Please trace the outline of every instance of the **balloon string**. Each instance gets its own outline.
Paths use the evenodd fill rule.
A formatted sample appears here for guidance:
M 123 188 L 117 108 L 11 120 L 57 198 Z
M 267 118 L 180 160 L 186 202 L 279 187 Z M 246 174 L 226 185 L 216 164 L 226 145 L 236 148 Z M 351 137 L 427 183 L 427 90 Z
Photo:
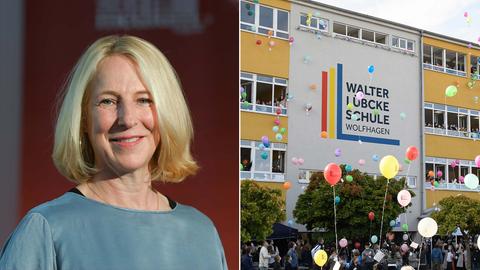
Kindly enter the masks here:
M 335 251 L 337 252 L 338 250 L 338 239 L 337 232 L 336 215 L 336 209 L 335 196 L 336 198 L 335 193 L 335 188 L 336 187 L 332 186 L 333 191 L 334 213 L 334 221 L 335 231 L 336 247 Z
M 420 248 L 418 262 L 418 269 L 416 270 L 419 270 L 420 269 L 421 259 L 422 245 L 424 237 L 423 239 L 423 236 L 420 244 Z
M 408 184 L 408 180 L 409 172 L 412 160 L 411 162 L 410 160 L 410 163 L 408 165 L 406 177 L 405 186 L 404 184 L 405 188 L 409 187 L 406 185 Z
M 381 225 L 380 230 L 380 236 L 379 234 L 380 242 L 379 240 L 380 245 L 382 245 L 382 241 L 381 243 L 382 238 L 383 226 L 384 214 L 386 199 L 387 194 L 388 190 L 389 179 L 387 179 L 386 189 L 385 192 L 383 204 L 382 211 Z

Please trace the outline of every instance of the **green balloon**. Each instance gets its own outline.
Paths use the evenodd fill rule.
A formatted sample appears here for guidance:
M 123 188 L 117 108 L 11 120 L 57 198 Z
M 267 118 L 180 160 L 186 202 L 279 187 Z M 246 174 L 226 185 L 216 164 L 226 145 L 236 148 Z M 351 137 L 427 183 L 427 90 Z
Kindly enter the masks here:
M 375 115 L 379 115 L 380 111 L 379 109 L 373 109 L 373 114 Z
M 408 224 L 402 224 L 402 227 L 403 231 L 408 231 Z
M 434 181 L 434 187 L 438 188 L 437 187 L 439 186 L 439 182 L 438 181 Z
M 247 97 L 247 93 L 246 92 L 242 92 L 241 95 L 241 97 L 245 99 Z
M 239 166 L 240 171 L 243 171 L 244 167 L 243 168 L 243 164 L 240 163 L 240 168 Z
M 404 159 L 405 164 L 409 164 L 412 162 L 407 158 Z
M 286 132 L 286 127 L 285 129 L 284 127 L 280 129 L 280 133 L 283 134 Z
M 348 103 L 347 105 L 347 109 L 350 110 L 352 110 L 354 106 L 352 103 Z
M 448 97 L 452 97 L 456 95 L 458 91 L 457 87 L 453 85 L 451 85 L 447 87 L 445 91 L 445 95 Z
M 347 174 L 346 179 L 348 182 L 352 182 L 353 180 L 353 176 L 349 175 L 348 176 Z

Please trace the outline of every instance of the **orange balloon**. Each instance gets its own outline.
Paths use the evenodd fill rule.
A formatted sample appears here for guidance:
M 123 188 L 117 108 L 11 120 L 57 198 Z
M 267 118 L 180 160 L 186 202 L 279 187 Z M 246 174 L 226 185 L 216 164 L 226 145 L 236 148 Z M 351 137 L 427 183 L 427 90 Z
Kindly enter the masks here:
M 270 30 L 267 32 L 268 36 L 272 36 L 273 34 L 273 32 L 274 31 Z
M 309 88 L 312 90 L 316 90 L 317 89 L 317 85 L 313 83 L 311 84 L 310 84 Z
M 430 177 L 434 177 L 434 172 L 433 171 L 429 171 L 428 174 Z
M 327 138 L 328 137 L 328 133 L 326 131 L 322 131 L 321 134 L 321 138 Z
M 283 184 L 283 188 L 286 190 L 290 189 L 291 185 L 291 183 L 287 181 L 288 182 L 284 182 Z

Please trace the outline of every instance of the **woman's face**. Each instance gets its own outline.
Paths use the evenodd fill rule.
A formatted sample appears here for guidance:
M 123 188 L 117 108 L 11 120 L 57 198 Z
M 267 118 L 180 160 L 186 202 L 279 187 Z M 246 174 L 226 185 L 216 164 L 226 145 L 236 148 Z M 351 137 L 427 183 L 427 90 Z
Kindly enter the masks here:
M 92 85 L 87 111 L 87 123 L 88 135 L 94 151 L 96 168 L 100 169 L 101 174 L 115 177 L 121 175 L 141 169 L 148 170 L 148 165 L 159 142 L 159 135 L 156 128 L 157 119 L 155 107 L 149 92 L 137 73 L 136 64 L 127 57 L 119 55 L 113 55 L 102 60 L 97 67 L 97 72 Z

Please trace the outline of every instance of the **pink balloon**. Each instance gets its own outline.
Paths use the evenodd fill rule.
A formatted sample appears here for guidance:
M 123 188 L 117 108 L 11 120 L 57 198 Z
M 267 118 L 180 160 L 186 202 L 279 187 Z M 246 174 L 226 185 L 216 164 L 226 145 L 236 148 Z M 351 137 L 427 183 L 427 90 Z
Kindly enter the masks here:
M 298 161 L 298 165 L 303 165 L 304 163 L 304 159 L 302 158 L 298 158 L 297 163 Z
M 397 195 L 397 199 L 400 205 L 403 207 L 407 206 L 411 201 L 411 195 L 409 191 L 404 189 L 405 190 L 401 190 Z
M 459 182 L 463 184 L 464 182 L 464 176 L 459 176 Z
M 366 163 L 364 159 L 360 159 L 358 162 L 358 164 L 363 166 L 364 164 L 365 166 L 365 162 Z
M 437 177 L 442 177 L 443 176 L 443 172 L 441 171 L 437 171 Z
M 475 158 L 475 163 L 478 169 L 479 166 L 480 168 L 480 155 L 477 155 Z
M 452 161 L 450 164 L 451 167 L 454 168 L 458 165 L 457 164 L 455 161 Z
M 348 243 L 347 239 L 343 238 L 339 241 L 339 243 L 340 247 L 344 248 L 345 247 L 349 244 Z
M 364 97 L 365 96 L 363 92 L 362 91 L 358 91 L 355 96 L 356 99 L 358 100 L 362 100 Z
M 468 12 L 464 12 L 464 17 L 468 17 Z
M 291 160 L 294 165 L 298 165 L 298 159 L 295 157 L 294 156 Z
M 406 245 L 405 243 L 401 245 L 401 250 L 405 252 L 408 251 L 409 248 L 407 244 Z
M 275 125 L 280 125 L 280 120 L 279 119 L 275 119 L 274 121 Z

